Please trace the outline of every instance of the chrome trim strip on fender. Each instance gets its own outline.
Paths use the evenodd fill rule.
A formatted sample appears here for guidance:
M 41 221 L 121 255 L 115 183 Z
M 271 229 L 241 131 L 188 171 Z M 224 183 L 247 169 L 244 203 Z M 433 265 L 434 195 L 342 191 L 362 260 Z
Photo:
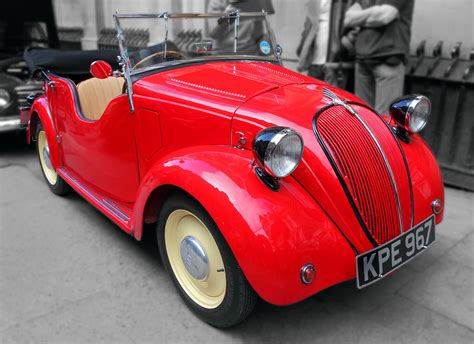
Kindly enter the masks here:
M 103 202 L 107 203 L 108 205 L 114 209 L 115 209 L 116 212 L 121 214 L 126 218 L 129 220 L 130 218 L 128 214 L 127 214 L 119 208 L 113 202 L 106 198 L 103 198 Z
M 77 187 L 104 207 L 112 213 L 120 220 L 125 224 L 130 220 L 130 216 L 126 214 L 121 210 L 116 207 L 111 201 L 106 198 L 100 198 L 95 195 L 84 185 L 74 177 L 70 174 L 63 168 L 60 168 L 62 174 L 64 175 Z

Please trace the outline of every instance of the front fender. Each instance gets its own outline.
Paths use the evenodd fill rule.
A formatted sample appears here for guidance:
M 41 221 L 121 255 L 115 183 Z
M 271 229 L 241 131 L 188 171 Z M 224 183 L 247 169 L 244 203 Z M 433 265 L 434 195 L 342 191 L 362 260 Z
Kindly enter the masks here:
M 405 154 L 407 160 L 412 182 L 414 202 L 414 223 L 417 224 L 433 214 L 432 205 L 433 200 L 440 199 L 444 205 L 444 187 L 441 172 L 434 155 L 428 146 L 419 135 L 416 134 L 411 136 L 411 142 L 408 144 L 401 142 L 402 148 Z M 436 215 L 436 224 L 439 224 L 443 219 L 444 211 Z
M 295 179 L 288 177 L 280 181 L 281 186 L 278 192 L 274 192 L 264 185 L 254 173 L 252 152 L 226 146 L 206 146 L 183 150 L 156 163 L 147 174 L 140 187 L 134 211 L 135 222 L 134 235 L 139 240 L 142 235 L 143 212 L 149 196 L 155 189 L 163 185 L 173 185 L 182 189 L 194 197 L 207 211 L 214 220 L 230 247 L 249 282 L 257 293 L 268 302 L 280 305 L 290 304 L 301 300 L 329 286 L 355 277 L 354 252 L 334 224 L 306 191 Z M 313 263 L 317 272 L 315 280 L 311 285 L 302 284 L 300 280 L 300 268 L 307 263 Z
M 54 168 L 62 166 L 62 163 L 60 155 L 59 148 L 57 140 L 57 135 L 56 131 L 49 108 L 49 104 L 47 99 L 43 96 L 36 98 L 33 104 L 31 111 L 31 117 L 28 123 L 27 134 L 29 138 L 35 135 L 36 127 L 36 123 L 33 117 L 36 114 L 41 122 L 46 135 L 50 151 L 51 162 Z

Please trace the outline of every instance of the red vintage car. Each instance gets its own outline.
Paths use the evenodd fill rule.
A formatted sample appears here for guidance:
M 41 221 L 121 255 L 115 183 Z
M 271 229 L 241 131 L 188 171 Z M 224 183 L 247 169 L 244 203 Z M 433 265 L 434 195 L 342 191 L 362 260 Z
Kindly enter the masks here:
M 215 327 L 231 326 L 245 319 L 252 310 L 258 297 L 276 305 L 293 304 L 338 283 L 354 279 L 358 288 L 363 288 L 383 278 L 429 247 L 435 240 L 435 225 L 442 221 L 444 194 L 440 170 L 430 150 L 417 133 L 426 125 L 430 112 L 430 101 L 423 96 L 407 96 L 394 101 L 389 116 L 376 113 L 372 108 L 353 95 L 282 67 L 280 62 L 281 48 L 276 44 L 265 13 L 234 13 L 219 14 L 114 14 L 120 48 L 119 70 L 113 71 L 114 60 L 99 52 L 62 52 L 30 48 L 25 55 L 36 77 L 44 80 L 43 93 L 36 96 L 29 110 L 23 110 L 22 121 L 28 128 L 28 140 L 35 140 L 41 167 L 47 184 L 53 193 L 64 196 L 72 188 L 125 231 L 138 240 L 142 238 L 145 224 L 156 224 L 156 233 L 163 262 L 186 304 L 201 318 Z M 141 51 L 128 51 L 122 29 L 130 20 L 151 20 L 163 30 L 164 41 Z

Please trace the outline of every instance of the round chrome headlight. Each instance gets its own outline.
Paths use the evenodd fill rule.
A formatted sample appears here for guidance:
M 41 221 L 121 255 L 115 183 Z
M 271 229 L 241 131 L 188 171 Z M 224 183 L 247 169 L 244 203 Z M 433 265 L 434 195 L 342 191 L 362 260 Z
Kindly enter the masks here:
M 426 126 L 431 112 L 431 102 L 427 97 L 420 95 L 409 96 L 398 99 L 390 106 L 390 114 L 392 118 L 396 123 L 399 128 L 402 128 L 411 133 L 418 133 Z
M 412 102 L 408 111 L 408 124 L 412 132 L 417 133 L 421 131 L 426 125 L 428 121 L 429 117 L 431 113 L 431 103 L 428 98 L 423 96 L 419 96 Z
M 296 169 L 301 160 L 303 152 L 304 144 L 301 135 L 292 129 L 284 127 L 273 127 L 264 130 L 257 134 L 253 145 L 255 154 L 257 159 L 265 170 L 268 173 L 274 177 L 281 178 L 288 176 Z
M 4 89 L 0 89 L 0 109 L 5 108 L 10 104 L 10 99 L 11 101 L 10 95 L 8 91 Z

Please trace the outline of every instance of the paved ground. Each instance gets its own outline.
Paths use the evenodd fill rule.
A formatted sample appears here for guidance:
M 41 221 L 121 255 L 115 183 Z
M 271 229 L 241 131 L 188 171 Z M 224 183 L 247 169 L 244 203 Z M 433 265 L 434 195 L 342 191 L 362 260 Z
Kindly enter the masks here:
M 259 342 L 384 343 L 388 342 L 415 343 L 474 343 L 474 194 L 447 188 L 447 211 L 444 223 L 438 229 L 438 243 L 430 250 L 403 268 L 393 276 L 363 291 L 356 290 L 353 282 L 342 284 L 298 304 L 287 307 L 274 307 L 261 301 L 247 322 L 229 330 L 217 330 L 196 319 L 182 303 L 164 269 L 151 238 L 139 243 L 130 238 L 76 194 L 61 199 L 49 192 L 41 174 L 34 151 L 17 143 L 15 135 L 0 135 L 0 343 L 49 342 L 74 343 L 91 342 L 100 343 L 187 342 L 210 343 L 233 342 Z

